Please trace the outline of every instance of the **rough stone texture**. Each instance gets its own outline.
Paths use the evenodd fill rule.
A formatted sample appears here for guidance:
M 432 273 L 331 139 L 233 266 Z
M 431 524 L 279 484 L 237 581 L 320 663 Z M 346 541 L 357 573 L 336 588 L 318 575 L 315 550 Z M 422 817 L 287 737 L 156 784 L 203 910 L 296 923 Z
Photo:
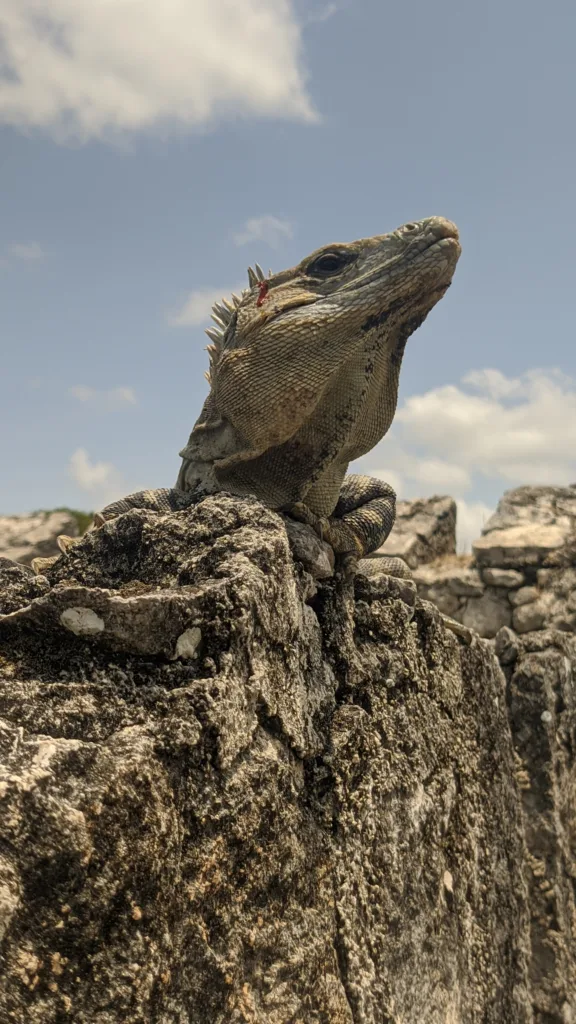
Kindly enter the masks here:
M 438 587 L 444 585 L 447 591 L 455 596 L 477 597 L 482 595 L 484 590 L 482 581 L 477 571 L 463 564 L 457 559 L 448 559 L 431 566 L 424 566 L 418 569 L 414 574 L 415 581 L 424 598 L 428 597 L 425 591 L 427 587 Z
M 29 515 L 17 516 L 0 516 L 0 556 L 29 565 L 35 557 L 51 557 L 60 553 L 57 544 L 57 535 L 64 534 L 74 537 L 78 536 L 78 526 L 74 517 L 64 512 L 40 512 Z
M 445 629 L 434 606 L 416 602 L 413 587 L 385 576 L 356 579 L 355 599 L 338 576 L 319 583 L 293 561 L 282 520 L 255 501 L 218 496 L 172 516 L 132 511 L 87 537 L 51 570 L 34 597 L 29 573 L 22 567 L 0 566 L 0 587 L 10 614 L 0 621 L 0 836 L 0 913 L 3 926 L 0 1021 L 39 1024 L 352 1024 L 541 1024 L 568 1020 L 573 953 L 570 949 L 569 817 L 574 795 L 572 753 L 564 733 L 554 731 L 562 711 L 535 734 L 531 693 L 548 691 L 549 682 L 513 683 L 516 742 L 530 764 L 531 736 L 537 742 L 539 795 L 552 785 L 565 814 L 565 833 L 556 833 L 558 807 L 535 805 L 520 800 L 502 674 L 490 645 L 478 640 L 467 646 Z M 530 919 L 526 842 L 539 843 L 530 829 L 545 829 L 547 880 L 558 889 L 537 898 L 547 931 Z M 519 649 L 504 638 L 497 647 L 516 674 Z M 548 1015 L 533 1012 L 533 1000 L 546 1001 Z
M 524 586 L 509 594 L 509 598 L 510 602 L 515 608 L 523 605 L 529 604 L 537 600 L 539 596 L 539 591 L 537 587 L 533 586 Z
M 546 610 L 544 606 L 537 602 L 533 603 L 523 604 L 515 608 L 512 617 L 512 625 L 517 633 L 524 633 L 543 628 L 546 618 Z
M 501 628 L 510 624 L 512 616 L 510 606 L 506 604 L 489 588 L 483 596 L 469 601 L 462 614 L 461 620 L 463 624 L 477 631 L 481 637 L 493 638 Z
M 441 558 L 429 565 L 417 568 L 415 579 L 420 597 L 434 602 L 443 613 L 479 632 L 482 637 L 492 638 L 499 628 L 512 624 L 519 633 L 553 627 L 568 632 L 576 632 L 576 488 L 526 487 L 505 493 L 496 511 L 487 524 L 483 535 L 473 546 L 475 559 L 450 556 Z
M 491 568 L 485 568 L 482 572 L 482 579 L 488 585 L 510 589 L 522 586 L 525 580 L 524 574 L 516 570 Z
M 576 924 L 575 884 L 576 870 L 576 774 L 574 764 L 574 751 L 576 747 L 576 638 L 558 632 L 542 631 L 519 638 L 504 629 L 496 639 L 496 647 L 508 679 L 509 714 L 517 760 L 516 774 L 523 801 L 531 911 L 531 940 L 533 955 L 530 966 L 531 987 L 534 1004 L 534 1020 L 540 1024 L 571 1024 L 576 1018 Z
M 527 566 L 567 565 L 575 560 L 576 544 L 576 487 L 522 487 L 505 493 L 494 514 L 485 525 L 482 537 L 473 544 L 474 555 L 479 565 L 503 568 L 515 568 Z
M 538 524 L 517 526 L 504 530 L 493 530 L 473 543 L 473 552 L 478 564 L 498 567 L 535 566 L 553 564 L 548 562 L 549 557 L 565 546 L 569 534 L 559 526 L 546 526 Z
M 456 550 L 456 503 L 451 497 L 435 497 L 398 502 L 395 525 L 389 537 L 379 550 L 382 554 L 400 557 L 412 568 L 431 562 L 441 556 L 455 554 Z

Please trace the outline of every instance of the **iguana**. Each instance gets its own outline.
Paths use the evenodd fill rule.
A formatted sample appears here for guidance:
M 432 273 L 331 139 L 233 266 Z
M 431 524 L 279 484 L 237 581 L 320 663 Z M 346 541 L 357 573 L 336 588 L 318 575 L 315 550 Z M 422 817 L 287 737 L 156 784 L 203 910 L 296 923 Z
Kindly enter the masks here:
M 396 409 L 399 372 L 406 342 L 449 287 L 461 251 L 456 226 L 444 218 L 432 217 L 383 234 L 345 244 L 335 243 L 317 250 L 293 268 L 266 277 L 259 266 L 249 269 L 249 286 L 241 295 L 214 305 L 212 317 L 216 326 L 209 329 L 210 391 L 184 450 L 175 488 L 138 492 L 108 506 L 95 519 L 95 527 L 133 507 L 166 511 L 186 508 L 201 493 L 224 491 L 239 495 L 254 495 L 265 504 L 311 525 L 349 565 L 378 549 L 390 532 L 395 517 L 395 494 L 391 487 L 379 480 L 359 475 L 345 476 L 349 462 L 367 453 L 388 431 Z M 404 576 L 403 562 L 389 559 L 380 561 L 381 569 Z M 42 572 L 47 560 L 37 560 L 35 568 Z M 61 538 L 62 551 L 74 542 Z

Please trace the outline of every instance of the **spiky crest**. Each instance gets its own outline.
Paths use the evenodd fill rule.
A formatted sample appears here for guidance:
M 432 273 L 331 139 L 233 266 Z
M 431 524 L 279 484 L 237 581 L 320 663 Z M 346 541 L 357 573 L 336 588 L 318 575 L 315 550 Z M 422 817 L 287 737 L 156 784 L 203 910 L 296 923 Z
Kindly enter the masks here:
M 232 292 L 231 301 L 224 298 L 219 302 L 215 302 L 212 307 L 211 317 L 215 325 L 207 328 L 205 332 L 212 342 L 206 349 L 209 355 L 209 368 L 204 376 L 211 385 L 211 374 L 223 349 L 225 336 L 234 315 L 243 300 L 255 286 L 259 286 L 262 281 L 266 280 L 266 276 L 259 264 L 255 263 L 254 268 L 248 266 L 248 277 L 249 287 L 243 290 L 240 296 Z M 268 278 L 272 278 L 272 270 L 268 271 Z

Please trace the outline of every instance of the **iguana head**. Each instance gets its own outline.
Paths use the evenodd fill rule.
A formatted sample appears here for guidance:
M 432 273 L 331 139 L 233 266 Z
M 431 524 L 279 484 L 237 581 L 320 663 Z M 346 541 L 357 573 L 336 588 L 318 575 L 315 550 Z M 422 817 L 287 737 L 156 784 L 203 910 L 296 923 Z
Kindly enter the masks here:
M 213 316 L 217 327 L 210 329 L 210 397 L 182 455 L 191 462 L 211 463 L 217 480 L 229 489 L 240 488 L 240 476 L 231 474 L 231 468 L 293 441 L 292 448 L 278 457 L 294 459 L 296 450 L 313 480 L 337 455 L 342 463 L 368 451 L 388 429 L 395 409 L 399 369 L 405 342 L 448 288 L 461 250 L 455 225 L 439 216 L 406 225 L 387 234 L 321 247 L 291 269 L 265 277 L 260 268 L 249 272 L 249 288 L 232 302 L 215 304 Z M 195 480 L 193 470 L 186 479 Z
M 334 243 L 317 250 L 294 267 L 266 278 L 259 266 L 248 271 L 250 287 L 232 304 L 224 301 L 215 305 L 213 315 L 217 327 L 207 331 L 215 344 L 210 346 L 212 371 L 217 370 L 222 355 L 249 340 L 254 345 L 259 334 L 266 334 L 266 327 L 278 319 L 288 326 L 330 330 L 336 315 L 347 316 L 349 323 L 356 322 L 361 330 L 370 330 L 375 317 L 379 322 L 410 323 L 419 313 L 423 319 L 448 288 L 460 253 L 457 227 L 451 222 L 437 216 L 418 222 L 408 223 L 390 233 L 346 243 Z

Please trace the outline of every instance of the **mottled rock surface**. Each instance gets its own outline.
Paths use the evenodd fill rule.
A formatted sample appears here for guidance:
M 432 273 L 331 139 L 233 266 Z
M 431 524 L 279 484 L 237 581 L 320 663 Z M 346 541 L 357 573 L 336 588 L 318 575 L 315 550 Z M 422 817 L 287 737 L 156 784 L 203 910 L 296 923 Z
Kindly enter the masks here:
M 575 1011 L 569 987 L 574 962 L 570 915 L 574 778 L 568 713 L 573 697 L 570 655 L 559 646 L 558 685 L 549 683 L 546 667 L 520 668 L 534 652 L 508 629 L 495 643 L 510 678 L 515 749 L 507 713 L 505 679 L 490 645 L 478 639 L 468 646 L 444 628 L 436 608 L 416 600 L 414 587 L 388 577 L 356 578 L 354 594 L 338 576 L 319 580 L 293 560 L 283 520 L 254 501 L 219 495 L 172 516 L 134 510 L 89 536 L 36 581 L 24 567 L 0 564 L 0 591 L 7 614 L 0 621 L 0 1021 L 29 1024 L 399 1024 L 564 1024 Z M 316 548 L 299 541 L 303 559 L 322 576 L 327 568 Z M 530 857 L 544 861 L 535 874 Z M 556 650 L 552 639 L 537 652 Z
M 396 520 L 391 534 L 378 551 L 382 554 L 403 558 L 412 569 L 446 555 L 456 554 L 456 503 L 451 497 L 433 497 L 426 499 L 418 499 L 411 501 L 398 501 Z
M 534 632 L 512 641 L 506 630 L 495 641 L 507 676 L 509 713 L 517 764 L 516 777 L 522 795 L 527 849 L 527 876 L 530 889 L 532 958 L 529 965 L 535 1020 L 539 1024 L 571 1024 L 576 1018 L 576 775 L 573 754 L 576 747 L 576 638 L 556 631 Z
M 418 568 L 414 575 L 420 597 L 434 602 L 441 611 L 476 631 L 485 638 L 493 638 L 500 628 L 512 625 L 519 634 L 549 628 L 576 632 L 576 487 L 524 487 L 505 493 L 495 513 L 485 526 L 482 537 L 473 544 L 474 557 L 445 556 Z
M 520 568 L 524 566 L 542 566 L 567 565 L 576 559 L 576 487 L 523 487 L 506 492 L 498 504 L 496 511 L 486 524 L 479 539 L 473 545 L 474 556 L 480 565 L 503 568 Z
M 57 535 L 64 534 L 74 537 L 78 536 L 78 524 L 76 519 L 66 511 L 51 511 L 19 516 L 0 516 L 0 556 L 29 565 L 35 557 L 51 557 L 60 553 L 57 544 Z

